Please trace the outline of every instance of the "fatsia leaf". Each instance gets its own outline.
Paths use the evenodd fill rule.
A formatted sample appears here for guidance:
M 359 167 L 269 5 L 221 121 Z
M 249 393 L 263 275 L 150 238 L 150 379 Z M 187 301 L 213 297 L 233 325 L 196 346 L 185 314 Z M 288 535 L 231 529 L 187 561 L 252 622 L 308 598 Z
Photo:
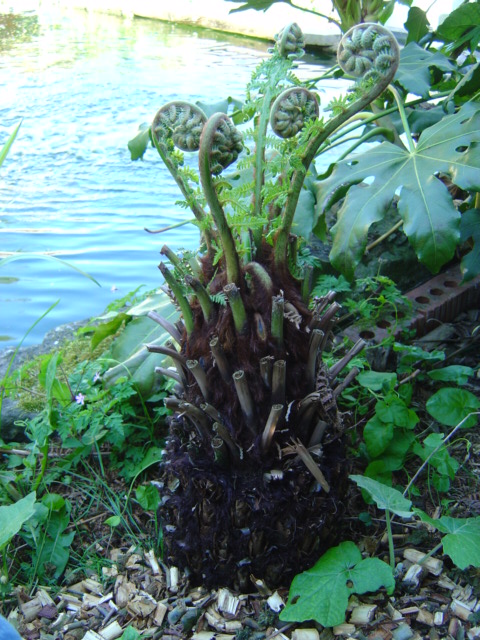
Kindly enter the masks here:
M 296 576 L 291 585 L 287 604 L 280 614 L 280 620 L 300 622 L 314 620 L 327 628 L 344 622 L 349 596 L 353 593 L 359 594 L 375 591 L 384 586 L 390 593 L 394 587 L 394 579 L 390 567 L 379 559 L 373 558 L 362 559 L 362 555 L 354 543 L 347 541 L 327 551 L 312 568 Z
M 442 539 L 443 550 L 462 571 L 469 566 L 480 567 L 480 517 L 470 518 L 455 518 L 444 516 L 434 520 L 421 510 L 416 509 L 415 511 L 422 521 L 432 526 L 441 532 L 447 534 Z
M 376 504 L 378 508 L 385 510 L 387 509 L 400 517 L 406 518 L 410 518 L 412 515 L 411 509 L 412 503 L 397 490 L 387 486 L 371 478 L 359 475 L 351 475 L 350 479 L 354 481 L 359 487 L 367 491 Z
M 414 42 L 411 42 L 404 47 L 401 53 L 400 60 L 400 64 L 395 76 L 395 80 L 397 81 L 410 93 L 424 97 L 428 96 L 430 87 L 430 67 L 436 67 L 442 71 L 449 72 L 455 68 L 448 58 L 439 52 L 432 52 L 424 49 Z
M 452 257 L 459 238 L 459 226 L 460 216 L 453 203 L 447 188 L 437 176 L 439 173 L 449 176 L 453 183 L 464 189 L 480 189 L 480 110 L 480 105 L 468 102 L 455 114 L 446 116 L 438 123 L 423 131 L 414 149 L 410 150 L 385 142 L 363 153 L 337 164 L 330 177 L 319 184 L 317 193 L 321 210 L 326 211 L 338 191 L 348 192 L 338 213 L 337 222 L 332 228 L 333 242 L 330 258 L 334 266 L 349 278 L 353 277 L 355 267 L 363 255 L 370 225 L 383 218 L 394 196 L 399 194 L 397 210 L 403 221 L 403 229 L 421 261 L 435 274 Z

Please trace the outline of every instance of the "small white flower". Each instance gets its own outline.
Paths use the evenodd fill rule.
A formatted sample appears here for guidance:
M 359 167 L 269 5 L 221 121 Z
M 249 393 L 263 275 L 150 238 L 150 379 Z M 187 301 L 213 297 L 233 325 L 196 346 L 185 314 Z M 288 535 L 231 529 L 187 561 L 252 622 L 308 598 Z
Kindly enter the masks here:
M 85 396 L 81 393 L 80 393 L 76 395 L 75 398 L 76 403 L 83 406 L 85 403 Z

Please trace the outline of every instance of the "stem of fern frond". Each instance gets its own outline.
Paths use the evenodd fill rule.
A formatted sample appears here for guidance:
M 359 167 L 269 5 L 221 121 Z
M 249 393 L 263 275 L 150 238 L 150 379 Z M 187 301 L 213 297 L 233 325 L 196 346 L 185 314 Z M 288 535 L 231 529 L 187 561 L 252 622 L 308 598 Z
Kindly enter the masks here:
M 167 147 L 163 142 L 158 140 L 155 135 L 151 136 L 155 147 L 165 165 L 177 184 L 183 196 L 189 203 L 190 208 L 198 222 L 201 223 L 208 219 L 206 212 L 196 200 L 194 192 L 179 173 L 168 151 Z M 208 253 L 211 254 L 211 242 L 212 238 L 211 231 L 204 223 L 201 227 Z
M 365 108 L 385 90 L 393 78 L 397 66 L 386 76 L 382 77 L 379 83 L 375 85 L 359 99 L 344 109 L 344 111 L 332 119 L 323 126 L 319 122 L 320 130 L 309 141 L 301 158 L 301 168 L 295 170 L 291 180 L 291 187 L 282 214 L 279 228 L 276 234 L 274 245 L 274 263 L 277 268 L 285 268 L 287 261 L 287 252 L 288 240 L 294 216 L 303 184 L 309 168 L 319 148 L 329 137 L 354 115 Z

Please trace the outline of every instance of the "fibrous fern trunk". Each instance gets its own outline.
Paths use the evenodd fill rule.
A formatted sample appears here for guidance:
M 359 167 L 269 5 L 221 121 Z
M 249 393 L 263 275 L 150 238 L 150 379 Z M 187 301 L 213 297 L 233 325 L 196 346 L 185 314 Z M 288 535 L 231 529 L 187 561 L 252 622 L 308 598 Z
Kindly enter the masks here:
M 162 520 L 166 561 L 189 571 L 193 583 L 230 585 L 243 590 L 249 588 L 251 576 L 264 579 L 272 586 L 283 583 L 311 564 L 336 539 L 347 470 L 342 440 L 343 427 L 335 399 L 348 382 L 337 383 L 336 376 L 363 345 L 357 343 L 341 362 L 328 370 L 321 355 L 328 346 L 337 308 L 333 293 L 308 305 L 308 287 L 312 275 L 305 269 L 303 284 L 295 253 L 289 250 L 293 217 L 302 184 L 316 151 L 337 128 L 385 89 L 393 74 L 386 61 L 398 62 L 397 44 L 376 25 L 363 25 L 347 37 L 342 49 L 343 61 L 352 66 L 351 57 L 360 47 L 363 67 L 370 73 L 369 83 L 360 96 L 327 124 L 319 121 L 316 94 L 299 86 L 285 88 L 276 74 L 286 75 L 303 43 L 298 25 L 292 25 L 280 36 L 269 67 L 256 77 L 258 94 L 250 98 L 258 112 L 252 187 L 250 234 L 246 247 L 244 229 L 235 226 L 224 208 L 232 199 L 224 181 L 215 178 L 242 150 L 241 136 L 225 114 L 214 114 L 208 120 L 198 108 L 184 103 L 169 103 L 156 115 L 151 133 L 154 143 L 192 207 L 202 233 L 204 251 L 192 271 L 191 262 L 172 259 L 173 271 L 161 264 L 162 272 L 184 319 L 170 330 L 176 349 L 171 344 L 162 351 L 174 357 L 176 389 L 166 404 L 173 410 L 162 468 Z M 266 119 L 262 96 L 268 96 L 271 128 L 285 140 L 307 129 L 298 146 L 285 144 L 292 163 L 281 162 L 276 174 L 266 163 Z M 182 173 L 182 163 L 172 151 L 174 142 L 183 150 L 199 150 L 199 167 L 204 200 L 200 203 Z M 267 178 L 279 185 L 278 195 L 265 201 Z M 376 54 L 383 56 L 382 68 L 375 67 Z M 168 246 L 161 251 L 169 256 Z

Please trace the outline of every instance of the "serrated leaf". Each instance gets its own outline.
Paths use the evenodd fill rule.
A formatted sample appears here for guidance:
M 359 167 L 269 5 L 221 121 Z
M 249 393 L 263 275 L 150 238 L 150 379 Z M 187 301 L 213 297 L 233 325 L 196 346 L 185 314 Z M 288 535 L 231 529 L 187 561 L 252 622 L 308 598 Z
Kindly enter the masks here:
M 474 143 L 480 142 L 480 106 L 468 102 L 455 114 L 446 116 L 438 123 L 423 131 L 415 148 L 411 151 L 386 142 L 348 160 L 338 163 L 330 177 L 319 185 L 321 208 L 325 210 L 335 193 L 344 189 L 349 190 L 332 229 L 333 242 L 330 258 L 334 266 L 351 280 L 356 265 L 362 257 L 367 241 L 368 230 L 371 224 L 382 219 L 395 195 L 399 193 L 398 212 L 403 221 L 403 229 L 421 261 L 435 274 L 453 256 L 459 237 L 460 215 L 453 203 L 447 188 L 436 176 L 440 173 L 449 176 L 453 183 L 464 189 L 480 189 L 480 147 Z M 355 185 L 367 179 L 369 184 Z
M 441 532 L 447 534 L 442 539 L 443 550 L 462 571 L 469 566 L 480 567 L 480 517 L 470 518 L 455 518 L 444 516 L 434 520 L 421 510 L 416 509 L 415 511 L 423 522 L 431 525 Z
M 25 522 L 34 515 L 35 509 L 36 494 L 33 492 L 15 503 L 7 506 L 0 506 L 0 550 L 18 533 Z
M 450 72 L 455 68 L 448 58 L 439 52 L 433 52 L 423 49 L 415 42 L 411 42 L 403 48 L 400 57 L 400 64 L 395 76 L 395 81 L 397 81 L 410 93 L 424 97 L 428 96 L 430 88 L 430 67 L 436 67 L 445 72 Z
M 390 593 L 394 589 L 394 579 L 390 567 L 379 559 L 371 558 L 364 559 L 355 544 L 347 541 L 327 551 L 311 569 L 295 577 L 291 585 L 287 604 L 280 614 L 280 620 L 299 622 L 314 620 L 326 627 L 331 627 L 344 622 L 349 596 L 353 593 L 361 594 L 385 587 Z
M 478 421 L 478 417 L 474 415 L 466 420 L 464 419 L 470 414 L 480 411 L 480 399 L 465 389 L 453 388 L 442 388 L 429 398 L 426 404 L 426 408 L 432 417 L 442 424 L 453 427 L 457 426 L 464 420 L 462 428 L 469 428 L 475 425 Z
M 390 511 L 403 518 L 410 518 L 412 515 L 411 509 L 412 503 L 397 490 L 391 487 L 386 486 L 374 479 L 359 475 L 349 475 L 350 479 L 354 481 L 358 486 L 368 492 L 376 504 L 378 508 Z

